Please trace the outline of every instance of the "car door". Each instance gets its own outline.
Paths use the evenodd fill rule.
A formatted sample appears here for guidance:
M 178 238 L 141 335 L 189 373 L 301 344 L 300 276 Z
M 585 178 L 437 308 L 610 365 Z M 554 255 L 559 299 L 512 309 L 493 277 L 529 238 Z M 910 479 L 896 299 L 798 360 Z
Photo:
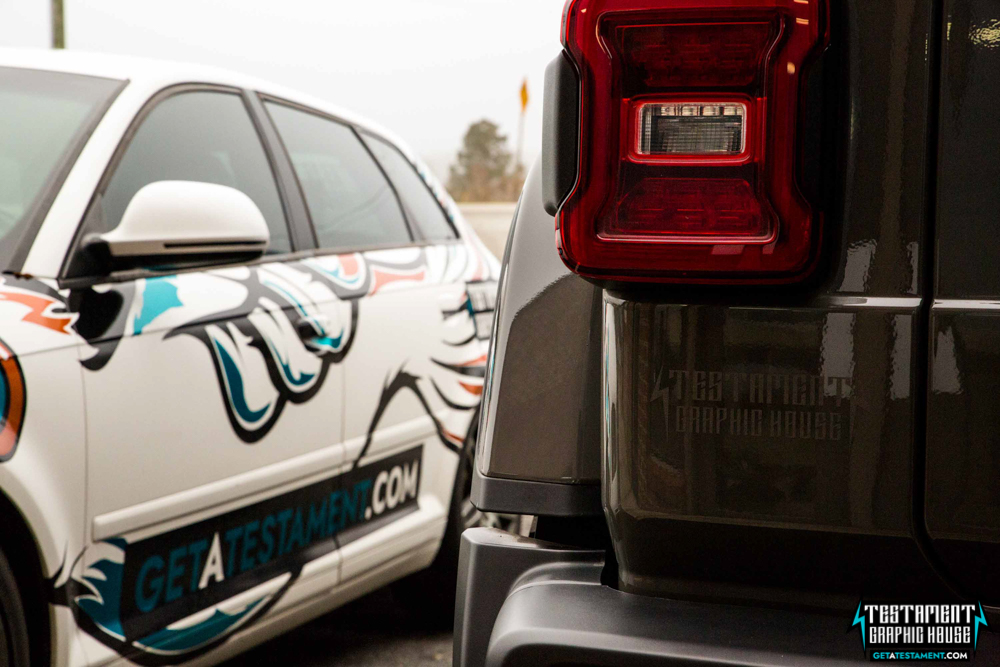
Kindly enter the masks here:
M 466 279 L 486 267 L 471 247 L 462 243 L 440 205 L 413 167 L 391 143 L 328 116 L 272 100 L 265 104 L 288 151 L 309 209 L 321 255 L 309 261 L 354 282 L 349 292 L 358 309 L 358 332 L 344 363 L 345 381 L 344 437 L 349 467 L 347 497 L 355 487 L 365 489 L 357 498 L 359 522 L 340 534 L 343 580 L 356 577 L 405 554 L 413 557 L 407 567 L 430 563 L 443 532 L 458 458 L 481 395 L 485 345 L 477 336 L 468 305 Z M 387 578 L 401 574 L 392 570 Z
M 76 605 L 81 626 L 106 649 L 124 655 L 144 654 L 186 659 L 208 650 L 270 611 L 292 603 L 295 597 L 285 595 L 307 570 L 327 588 L 338 583 L 339 565 L 331 507 L 340 488 L 343 374 L 333 334 L 350 325 L 350 308 L 339 308 L 331 286 L 288 258 L 294 246 L 275 173 L 241 91 L 187 85 L 168 90 L 151 100 L 134 124 L 96 193 L 80 235 L 115 228 L 135 192 L 149 183 L 166 180 L 200 181 L 231 186 L 251 196 L 268 223 L 272 244 L 262 261 L 240 266 L 214 266 L 178 271 L 135 271 L 74 289 L 70 298 L 89 346 L 84 356 L 87 434 L 87 510 L 91 546 L 78 561 Z M 77 285 L 86 285 L 87 261 L 74 258 L 67 269 Z

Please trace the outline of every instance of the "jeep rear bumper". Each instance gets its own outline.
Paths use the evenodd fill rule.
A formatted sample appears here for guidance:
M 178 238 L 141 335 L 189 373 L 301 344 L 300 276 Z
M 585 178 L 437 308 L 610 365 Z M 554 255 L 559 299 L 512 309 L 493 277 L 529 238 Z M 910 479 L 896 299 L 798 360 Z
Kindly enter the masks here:
M 575 549 L 481 528 L 465 531 L 462 540 L 456 610 L 454 662 L 455 667 L 507 667 L 517 665 L 701 665 L 807 666 L 865 662 L 858 630 L 847 633 L 849 622 L 843 617 L 769 609 L 677 601 L 627 594 L 601 584 L 604 553 Z

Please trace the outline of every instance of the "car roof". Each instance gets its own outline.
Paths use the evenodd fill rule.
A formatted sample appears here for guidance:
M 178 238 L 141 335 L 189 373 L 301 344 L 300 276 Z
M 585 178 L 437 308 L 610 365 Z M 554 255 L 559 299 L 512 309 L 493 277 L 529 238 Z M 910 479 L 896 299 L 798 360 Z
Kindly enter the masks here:
M 222 68 L 197 64 L 122 55 L 93 53 L 73 50 L 56 50 L 0 48 L 0 67 L 24 68 L 76 74 L 121 80 L 148 90 L 150 95 L 167 86 L 189 83 L 204 83 L 249 89 L 321 111 L 385 137 L 400 146 L 412 160 L 414 155 L 395 134 L 378 124 L 320 98 L 258 78 Z

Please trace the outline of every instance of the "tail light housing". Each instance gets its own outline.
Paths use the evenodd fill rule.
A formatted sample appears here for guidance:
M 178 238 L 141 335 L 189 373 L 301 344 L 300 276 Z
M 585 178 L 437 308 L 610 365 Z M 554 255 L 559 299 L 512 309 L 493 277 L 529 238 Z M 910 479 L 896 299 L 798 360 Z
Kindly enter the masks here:
M 828 40 L 826 7 L 822 0 L 570 0 L 565 10 L 563 42 L 581 77 L 578 181 L 556 216 L 557 246 L 564 261 L 575 271 L 592 278 L 629 281 L 754 283 L 793 282 L 809 273 L 817 258 L 822 219 L 799 190 L 797 173 L 803 73 Z

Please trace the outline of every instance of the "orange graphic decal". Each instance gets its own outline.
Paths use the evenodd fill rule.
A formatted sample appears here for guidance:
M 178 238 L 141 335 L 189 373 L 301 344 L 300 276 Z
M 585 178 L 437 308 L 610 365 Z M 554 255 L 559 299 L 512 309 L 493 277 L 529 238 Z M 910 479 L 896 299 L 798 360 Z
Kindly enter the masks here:
M 340 255 L 338 258 L 342 267 L 347 275 L 353 275 L 357 273 L 359 267 L 357 257 L 354 255 Z
M 403 281 L 411 281 L 420 282 L 424 280 L 425 276 L 424 270 L 406 273 L 399 273 L 391 272 L 379 269 L 373 269 L 373 281 L 368 295 L 373 295 L 385 286 L 394 282 Z
M 482 394 L 483 390 L 482 385 L 474 385 L 462 382 L 458 383 L 467 391 L 470 393 L 478 396 Z
M 462 437 L 447 430 L 442 427 L 442 431 L 445 436 L 457 444 L 461 445 L 464 441 Z
M 59 333 L 68 335 L 72 333 L 70 328 L 73 321 L 73 316 L 64 314 L 50 314 L 49 312 L 58 302 L 50 298 L 34 294 L 8 291 L 0 291 L 0 302 L 5 301 L 12 302 L 26 306 L 31 310 L 21 320 L 38 325 Z

